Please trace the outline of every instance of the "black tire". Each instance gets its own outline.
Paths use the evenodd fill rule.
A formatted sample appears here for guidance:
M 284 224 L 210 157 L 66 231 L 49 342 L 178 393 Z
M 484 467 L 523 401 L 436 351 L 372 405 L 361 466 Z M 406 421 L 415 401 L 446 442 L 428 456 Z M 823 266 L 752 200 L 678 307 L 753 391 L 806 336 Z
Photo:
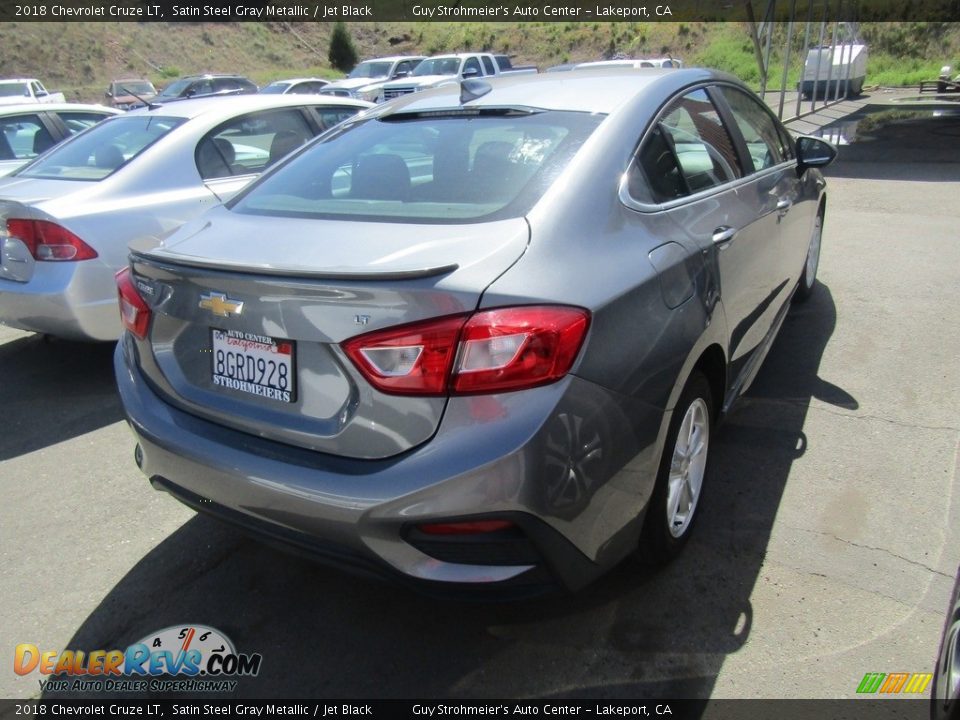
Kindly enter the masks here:
M 802 303 L 807 301 L 813 293 L 816 285 L 816 278 L 818 270 L 820 253 L 822 246 L 822 231 L 824 219 L 824 209 L 821 204 L 814 222 L 809 245 L 803 268 L 793 300 L 797 303 Z M 812 272 L 809 266 L 811 262 L 810 255 L 816 251 L 816 257 L 813 263 Z M 813 245 L 816 240 L 816 247 Z
M 713 399 L 710 384 L 701 372 L 695 370 L 688 380 L 674 411 L 668 431 L 653 493 L 646 514 L 640 540 L 639 555 L 643 561 L 654 564 L 665 564 L 677 555 L 688 540 L 698 515 L 697 510 L 707 476 L 709 443 L 713 430 Z M 695 415 L 705 410 L 706 433 L 700 486 L 682 527 L 677 522 L 675 513 L 673 522 L 669 519 L 670 477 L 675 452 L 678 448 L 678 439 L 688 413 L 695 405 L 699 405 Z

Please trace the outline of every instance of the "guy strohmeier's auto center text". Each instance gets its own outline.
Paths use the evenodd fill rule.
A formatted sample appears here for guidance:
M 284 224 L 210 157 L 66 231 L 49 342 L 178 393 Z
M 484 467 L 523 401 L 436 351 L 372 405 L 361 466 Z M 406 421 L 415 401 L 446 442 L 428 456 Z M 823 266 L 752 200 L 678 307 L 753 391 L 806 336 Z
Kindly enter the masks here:
M 121 20 L 244 19 L 321 20 L 344 19 L 376 19 L 376 7 L 368 4 L 289 3 L 256 5 L 240 3 L 228 5 L 198 4 L 169 4 L 158 4 L 18 4 L 14 6 L 14 16 L 19 18 L 64 20 L 94 18 Z M 475 6 L 456 4 L 414 4 L 409 11 L 410 18 L 432 20 L 459 18 L 482 19 L 576 18 L 587 19 L 598 18 L 611 20 L 620 18 L 661 19 L 671 18 L 673 14 L 669 5 L 640 6 L 609 4 L 588 4 L 582 1 L 577 3 L 528 5 L 520 4 L 479 4 Z

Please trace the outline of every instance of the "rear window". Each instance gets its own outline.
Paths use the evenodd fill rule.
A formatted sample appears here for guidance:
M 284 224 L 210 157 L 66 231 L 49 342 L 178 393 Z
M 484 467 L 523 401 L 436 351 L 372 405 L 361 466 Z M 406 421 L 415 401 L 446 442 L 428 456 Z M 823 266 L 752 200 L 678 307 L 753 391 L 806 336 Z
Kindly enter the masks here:
M 58 146 L 38 160 L 15 173 L 21 177 L 97 181 L 106 177 L 138 155 L 151 145 L 183 122 L 184 118 L 177 118 L 144 115 L 118 117 L 101 123 L 78 135 L 73 140 Z
M 448 223 L 488 221 L 525 215 L 551 184 L 604 117 L 572 112 L 509 113 L 485 114 L 433 114 L 372 120 L 348 126 L 312 147 L 254 186 L 232 203 L 231 209 L 244 214 L 399 222 Z

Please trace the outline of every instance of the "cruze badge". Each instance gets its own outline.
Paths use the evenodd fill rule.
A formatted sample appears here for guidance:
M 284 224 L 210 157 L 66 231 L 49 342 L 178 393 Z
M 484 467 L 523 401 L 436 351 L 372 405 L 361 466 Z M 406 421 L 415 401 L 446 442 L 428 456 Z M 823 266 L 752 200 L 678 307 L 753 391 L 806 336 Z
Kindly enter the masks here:
M 202 295 L 199 304 L 200 308 L 208 310 L 215 315 L 223 317 L 227 317 L 231 315 L 240 315 L 243 308 L 243 302 L 230 300 L 222 293 L 211 293 Z

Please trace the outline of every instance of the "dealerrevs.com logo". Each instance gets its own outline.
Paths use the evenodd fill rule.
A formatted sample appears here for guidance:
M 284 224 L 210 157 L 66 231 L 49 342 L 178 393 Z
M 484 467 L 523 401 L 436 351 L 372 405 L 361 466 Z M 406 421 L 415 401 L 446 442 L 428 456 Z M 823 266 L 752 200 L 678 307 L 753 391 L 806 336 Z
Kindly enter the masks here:
M 38 672 L 49 679 L 39 679 L 42 692 L 82 691 L 91 692 L 145 691 L 158 692 L 231 692 L 237 687 L 237 677 L 253 677 L 259 673 L 263 655 L 238 653 L 230 638 L 214 628 L 193 623 L 165 628 L 149 635 L 124 649 L 83 651 L 79 650 L 45 651 L 30 643 L 17 644 L 14 656 L 14 672 L 20 676 Z

